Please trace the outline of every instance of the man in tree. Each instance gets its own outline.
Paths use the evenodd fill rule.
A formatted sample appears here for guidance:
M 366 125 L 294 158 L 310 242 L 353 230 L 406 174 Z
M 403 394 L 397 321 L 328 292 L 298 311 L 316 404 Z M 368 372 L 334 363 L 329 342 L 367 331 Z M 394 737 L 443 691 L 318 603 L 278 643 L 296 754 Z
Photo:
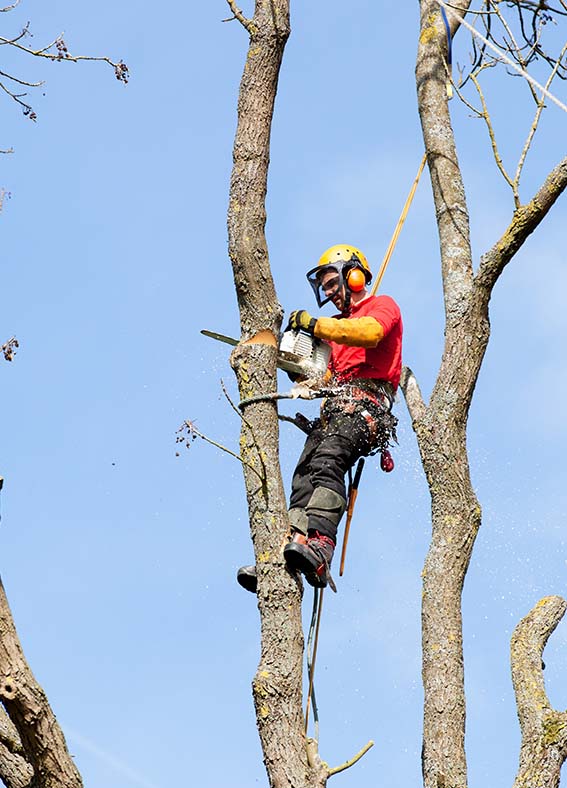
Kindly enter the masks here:
M 402 320 L 398 304 L 388 296 L 373 296 L 366 290 L 373 276 L 365 255 L 357 248 L 347 245 L 334 245 L 322 255 L 317 266 L 306 274 L 320 307 L 331 301 L 340 312 L 334 317 L 313 318 L 306 310 L 292 311 L 287 330 L 301 330 L 330 344 L 331 354 L 325 381 L 330 393 L 323 401 L 320 418 L 315 421 L 293 475 L 289 514 L 293 539 L 284 547 L 284 557 L 290 570 L 301 572 L 313 587 L 334 586 L 329 570 L 335 547 L 338 525 L 346 508 L 345 475 L 360 457 L 386 450 L 395 433 L 396 420 L 391 411 L 401 372 Z M 256 592 L 257 580 L 255 567 L 249 566 L 238 569 L 237 580 L 245 589 Z

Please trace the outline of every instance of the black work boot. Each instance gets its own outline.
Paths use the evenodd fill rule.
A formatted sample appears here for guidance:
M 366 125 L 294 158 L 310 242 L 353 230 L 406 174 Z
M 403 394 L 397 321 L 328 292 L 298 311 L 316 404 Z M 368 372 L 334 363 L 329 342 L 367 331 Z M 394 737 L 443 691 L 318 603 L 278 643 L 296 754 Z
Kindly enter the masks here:
M 309 584 L 317 588 L 324 588 L 329 584 L 336 591 L 332 578 L 329 571 L 336 543 L 329 537 L 315 530 L 310 532 L 307 538 L 301 534 L 296 534 L 291 542 L 284 547 L 284 555 L 288 568 L 302 573 Z
M 237 581 L 243 588 L 252 593 L 256 593 L 257 589 L 257 575 L 255 566 L 251 565 L 252 566 L 243 566 L 238 569 L 237 574 Z

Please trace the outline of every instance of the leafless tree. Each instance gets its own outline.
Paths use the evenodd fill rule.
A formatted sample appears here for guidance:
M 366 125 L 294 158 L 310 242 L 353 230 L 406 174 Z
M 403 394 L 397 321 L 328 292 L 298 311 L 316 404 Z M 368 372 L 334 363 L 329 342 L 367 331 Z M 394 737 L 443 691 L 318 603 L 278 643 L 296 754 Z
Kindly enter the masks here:
M 122 61 L 115 62 L 105 56 L 95 56 L 77 55 L 70 52 L 62 34 L 38 48 L 33 47 L 28 43 L 31 35 L 31 27 L 29 21 L 19 31 L 9 37 L 0 34 L 0 45 L 19 52 L 23 57 L 27 57 L 54 62 L 70 62 L 93 61 L 104 62 L 113 68 L 116 78 L 123 83 L 127 83 L 129 78 L 129 71 L 127 65 Z M 20 74 L 11 73 L 0 67 L 0 90 L 20 107 L 25 117 L 33 121 L 37 121 L 37 114 L 30 101 L 29 96 L 31 91 L 36 90 L 44 85 L 44 80 L 38 81 L 31 81 Z M 0 13 L 6 13 L 12 11 L 21 4 L 21 0 L 16 0 L 13 4 L 0 8 Z M 1 151 L 5 153 L 13 153 L 13 148 Z
M 489 300 L 501 273 L 567 187 L 567 158 L 560 161 L 529 200 L 520 201 L 520 175 L 554 78 L 566 79 L 565 46 L 554 52 L 545 44 L 546 25 L 567 15 L 565 0 L 552 6 L 546 2 L 484 0 L 476 11 L 468 0 L 444 4 L 436 0 L 420 0 L 421 18 L 416 67 L 417 97 L 438 228 L 445 311 L 445 347 L 435 386 L 427 403 L 410 368 L 405 368 L 402 383 L 431 496 L 432 536 L 423 574 L 423 605 L 422 609 L 424 706 L 423 779 L 426 788 L 464 788 L 467 783 L 461 593 L 481 519 L 481 508 L 471 484 L 466 444 L 469 408 L 490 335 Z M 278 414 L 274 401 L 260 401 L 246 406 L 242 420 L 241 451 L 258 577 L 258 604 L 261 622 L 261 659 L 252 685 L 258 726 L 270 786 L 323 786 L 332 772 L 305 736 L 301 694 L 303 643 L 300 613 L 302 590 L 300 582 L 286 571 L 281 555 L 289 530 L 278 456 Z M 231 357 L 242 400 L 276 390 L 276 344 L 282 313 L 273 284 L 264 229 L 270 132 L 280 66 L 289 32 L 289 0 L 256 0 L 253 18 L 247 19 L 233 0 L 227 0 L 234 20 L 238 20 L 249 33 L 249 49 L 241 82 L 228 215 L 229 250 L 240 311 L 241 341 Z M 560 768 L 567 754 L 567 714 L 552 709 L 543 686 L 541 655 L 546 641 L 565 611 L 566 603 L 558 597 L 544 598 L 515 629 L 512 645 L 512 670 L 523 742 L 516 788 L 558 785 Z M 514 208 L 507 228 L 475 267 L 471 250 L 469 215 L 448 104 L 453 90 L 486 125 L 496 164 L 512 190 Z M 481 80 L 497 66 L 522 75 L 535 62 L 549 67 L 544 85 L 525 79 L 534 104 L 534 118 L 513 175 L 504 167 Z M 471 63 L 452 78 L 451 42 L 466 17 L 474 28 L 471 43 Z
M 8 788 L 80 788 L 83 783 L 77 767 L 68 751 L 64 736 L 44 692 L 36 680 L 26 661 L 17 633 L 3 585 L 0 579 L 0 704 L 0 780 Z M 45 60 L 75 62 L 85 60 L 103 61 L 112 66 L 118 79 L 124 83 L 128 80 L 128 67 L 122 62 L 115 63 L 106 57 L 75 56 L 70 54 L 61 35 L 40 49 L 31 48 L 26 42 L 31 27 L 27 24 L 21 31 L 9 38 L 0 35 L 0 45 L 16 49 L 24 55 Z M 32 82 L 0 68 L 0 89 L 22 108 L 24 116 L 36 121 L 36 114 L 27 98 L 28 91 L 41 86 L 43 82 Z M 12 361 L 19 345 L 16 337 L 12 337 L 0 347 L 4 360 Z M 0 9 L 0 13 L 8 13 L 19 5 L 20 0 L 16 0 L 13 4 Z M 7 192 L 1 189 L 0 208 Z M 5 480 L 0 475 L 0 490 Z

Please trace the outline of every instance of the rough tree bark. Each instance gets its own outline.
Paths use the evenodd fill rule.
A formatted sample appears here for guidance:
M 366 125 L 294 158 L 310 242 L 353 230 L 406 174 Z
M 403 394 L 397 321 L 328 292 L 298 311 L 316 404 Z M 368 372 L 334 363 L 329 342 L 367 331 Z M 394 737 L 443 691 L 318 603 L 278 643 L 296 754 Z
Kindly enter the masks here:
M 468 780 L 464 745 L 465 729 L 465 705 L 461 607 L 461 592 L 481 519 L 481 509 L 471 484 L 466 445 L 466 431 L 470 403 L 490 335 L 488 306 L 493 288 L 503 269 L 530 233 L 536 228 L 567 185 L 567 159 L 559 164 L 529 203 L 516 209 L 510 224 L 497 244 L 482 259 L 477 274 L 473 269 L 467 205 L 449 112 L 446 85 L 447 37 L 437 1 L 421 0 L 421 26 L 416 68 L 418 104 L 430 174 L 438 228 L 445 309 L 445 345 L 439 373 L 428 404 L 424 402 L 411 370 L 405 369 L 402 382 L 431 495 L 432 537 L 423 572 L 422 626 L 424 705 L 423 775 L 425 788 L 464 788 Z M 463 14 L 469 6 L 469 1 L 459 3 Z M 452 23 L 453 35 L 459 24 Z
M 17 729 L 11 721 L 4 709 L 0 706 L 0 779 L 7 788 L 26 788 L 31 785 L 33 777 L 33 769 L 24 756 L 24 750 Z
M 50 707 L 45 694 L 35 679 L 26 661 L 14 624 L 2 582 L 0 580 L 0 698 L 13 725 L 8 728 L 11 735 L 2 739 L 4 750 L 0 752 L 0 777 L 6 775 L 11 781 L 10 785 L 23 787 L 29 785 L 41 788 L 82 788 L 82 780 L 68 751 L 63 734 Z M 33 771 L 32 781 L 25 782 L 25 777 L 29 778 L 30 766 Z M 19 742 L 13 738 L 14 728 L 19 738 Z
M 424 401 L 413 373 L 406 367 L 401 380 L 431 495 L 432 537 L 424 568 L 422 617 L 424 709 L 423 774 L 425 788 L 465 788 L 468 779 L 465 751 L 465 706 L 461 598 L 464 581 L 481 520 L 481 509 L 471 484 L 466 442 L 469 408 L 490 335 L 489 302 L 494 287 L 504 268 L 567 187 L 567 158 L 558 165 L 529 202 L 518 206 L 500 240 L 482 257 L 476 273 L 473 264 L 467 203 L 448 106 L 446 83 L 447 36 L 437 0 L 420 0 L 421 22 L 416 67 L 417 96 L 438 227 L 445 311 L 445 345 L 438 376 L 428 403 Z M 262 629 L 262 657 L 253 684 L 257 722 L 271 786 L 324 786 L 330 770 L 318 761 L 311 766 L 306 761 L 301 701 L 303 639 L 300 616 L 301 590 L 282 564 L 281 551 L 288 529 L 278 456 L 278 431 L 276 407 L 265 401 L 245 407 L 241 436 L 241 451 L 259 584 L 258 599 Z M 280 64 L 289 29 L 289 0 L 256 0 L 254 18 L 246 20 L 232 0 L 227 0 L 235 16 L 250 34 L 250 45 L 241 84 L 228 217 L 229 249 L 240 310 L 242 339 L 232 358 L 242 399 L 275 390 L 275 347 L 281 316 L 270 271 L 264 228 L 270 130 Z M 517 788 L 552 788 L 565 757 L 565 716 L 540 703 L 544 686 L 535 666 L 548 636 L 563 612 L 563 600 L 545 600 L 517 627 L 513 647 L 513 668 L 523 740 Z M 457 7 L 463 15 L 471 0 L 461 0 Z M 460 25 L 451 18 L 453 36 Z
M 567 602 L 558 596 L 543 598 L 517 626 L 512 637 L 511 648 L 512 675 L 522 735 L 519 770 L 513 788 L 555 788 L 559 785 L 561 767 L 567 755 L 567 712 L 553 710 L 544 687 L 542 653 L 548 639 L 567 609 Z
M 253 695 L 259 732 L 270 785 L 278 788 L 323 785 L 326 772 L 321 765 L 310 766 L 307 759 L 302 706 L 302 679 L 303 637 L 301 615 L 302 586 L 284 568 L 281 549 L 290 530 L 279 463 L 279 433 L 276 405 L 267 401 L 249 405 L 244 411 L 240 441 L 251 531 L 258 574 L 258 604 L 261 622 L 261 657 L 253 683 Z M 264 227 L 271 124 L 283 51 L 290 32 L 288 0 L 256 0 L 253 19 L 247 20 L 231 1 L 233 14 L 249 32 L 250 42 L 240 89 L 228 215 L 229 250 L 240 312 L 241 342 L 231 357 L 242 399 L 276 390 L 276 348 L 282 313 L 277 299 L 270 269 Z

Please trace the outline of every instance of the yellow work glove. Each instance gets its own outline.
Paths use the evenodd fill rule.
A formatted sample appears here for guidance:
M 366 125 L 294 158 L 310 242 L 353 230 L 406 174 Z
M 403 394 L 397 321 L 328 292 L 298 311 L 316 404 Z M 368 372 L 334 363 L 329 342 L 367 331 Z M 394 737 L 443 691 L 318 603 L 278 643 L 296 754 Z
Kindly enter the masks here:
M 300 329 L 308 333 L 312 336 L 314 335 L 315 327 L 317 320 L 310 315 L 306 310 L 296 310 L 291 312 L 287 328 L 289 330 L 298 330 Z

